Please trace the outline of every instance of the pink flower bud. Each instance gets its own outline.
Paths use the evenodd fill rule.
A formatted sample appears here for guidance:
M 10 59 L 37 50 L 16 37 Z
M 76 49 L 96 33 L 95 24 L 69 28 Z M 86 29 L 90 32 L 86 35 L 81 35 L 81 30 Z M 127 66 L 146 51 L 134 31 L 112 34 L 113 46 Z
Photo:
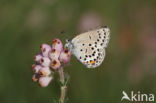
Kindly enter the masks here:
M 51 47 L 47 44 L 43 44 L 40 46 L 42 53 L 42 55 L 46 57 L 48 57 L 48 54 L 51 49 Z
M 45 67 L 48 67 L 49 66 L 51 61 L 50 60 L 48 57 L 42 57 L 40 61 L 40 64 Z
M 51 82 L 52 78 L 52 77 L 47 76 L 45 77 L 40 77 L 39 80 L 39 85 L 42 87 L 47 87 L 50 82 Z
M 64 63 L 68 63 L 70 60 L 71 53 L 70 52 L 68 49 L 64 49 L 64 51 L 62 51 L 60 55 L 59 60 Z
M 33 81 L 36 82 L 37 82 L 40 77 L 40 75 L 38 74 L 34 74 L 32 78 Z
M 42 67 L 43 66 L 39 65 L 34 64 L 33 63 L 32 68 L 34 72 L 34 73 L 38 73 L 39 71 Z
M 62 40 L 60 40 L 56 38 L 52 40 L 52 48 L 57 49 L 55 50 L 61 52 L 63 49 L 63 45 L 61 41 Z
M 34 61 L 39 62 L 41 60 L 42 56 L 43 55 L 39 54 L 35 56 L 34 57 Z
M 52 59 L 51 64 L 50 66 L 52 67 L 50 68 L 57 69 L 61 67 L 61 64 L 59 60 L 57 59 Z
M 48 67 L 44 67 L 40 69 L 39 72 L 40 76 L 47 76 L 51 74 L 50 68 Z
M 58 59 L 60 54 L 60 52 L 58 51 L 55 50 L 57 49 L 52 48 L 50 52 L 49 53 L 49 58 L 52 59 Z

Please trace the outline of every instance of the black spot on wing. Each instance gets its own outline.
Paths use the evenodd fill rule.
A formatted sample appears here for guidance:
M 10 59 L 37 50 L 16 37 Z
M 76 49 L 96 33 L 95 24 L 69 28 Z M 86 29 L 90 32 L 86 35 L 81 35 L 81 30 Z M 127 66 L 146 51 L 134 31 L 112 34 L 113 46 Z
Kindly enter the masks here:
M 86 58 L 84 58 L 84 61 L 86 61 Z
M 96 56 L 95 55 L 93 52 L 92 56 Z

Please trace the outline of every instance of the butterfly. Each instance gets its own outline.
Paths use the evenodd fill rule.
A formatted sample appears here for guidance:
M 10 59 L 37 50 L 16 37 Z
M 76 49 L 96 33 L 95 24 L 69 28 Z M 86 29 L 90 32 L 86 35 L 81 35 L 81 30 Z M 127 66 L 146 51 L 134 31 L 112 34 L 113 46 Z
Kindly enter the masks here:
M 109 42 L 110 38 L 110 29 L 107 27 L 106 26 L 96 29 L 94 29 L 90 31 L 77 35 L 76 37 L 71 40 L 67 40 L 65 46 L 66 47 L 70 50 L 73 55 L 75 55 L 76 58 L 83 64 L 88 68 L 95 68 L 101 65 L 104 59 L 105 55 L 105 49 L 107 46 Z

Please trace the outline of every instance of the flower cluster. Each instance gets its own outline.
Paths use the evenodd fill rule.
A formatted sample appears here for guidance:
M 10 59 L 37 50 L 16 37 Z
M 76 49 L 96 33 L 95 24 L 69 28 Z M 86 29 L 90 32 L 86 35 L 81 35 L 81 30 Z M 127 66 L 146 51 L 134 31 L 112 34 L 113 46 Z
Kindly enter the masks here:
M 67 48 L 63 48 L 63 44 L 62 44 L 61 40 L 57 39 L 53 39 L 52 41 L 52 45 L 51 46 L 47 44 L 43 44 L 40 46 L 41 50 L 39 54 L 37 54 L 34 58 L 35 64 L 32 65 L 32 67 L 34 74 L 32 78 L 34 82 L 38 82 L 41 87 L 46 87 L 50 83 L 53 78 L 52 72 L 56 73 L 54 72 L 56 71 L 64 65 L 62 64 L 66 64 L 70 61 L 70 57 L 71 55 Z

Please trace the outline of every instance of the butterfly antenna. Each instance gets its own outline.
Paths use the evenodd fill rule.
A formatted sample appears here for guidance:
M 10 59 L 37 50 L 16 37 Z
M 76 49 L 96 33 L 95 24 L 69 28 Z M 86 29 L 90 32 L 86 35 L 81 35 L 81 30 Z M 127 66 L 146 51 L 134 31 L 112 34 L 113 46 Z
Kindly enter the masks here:
M 108 28 L 108 27 L 104 25 L 102 26 L 100 27 L 102 28 Z
M 60 33 L 62 37 L 63 38 L 67 41 L 66 42 L 71 40 L 67 39 L 69 38 L 69 34 L 68 36 L 67 34 L 63 29 Z

